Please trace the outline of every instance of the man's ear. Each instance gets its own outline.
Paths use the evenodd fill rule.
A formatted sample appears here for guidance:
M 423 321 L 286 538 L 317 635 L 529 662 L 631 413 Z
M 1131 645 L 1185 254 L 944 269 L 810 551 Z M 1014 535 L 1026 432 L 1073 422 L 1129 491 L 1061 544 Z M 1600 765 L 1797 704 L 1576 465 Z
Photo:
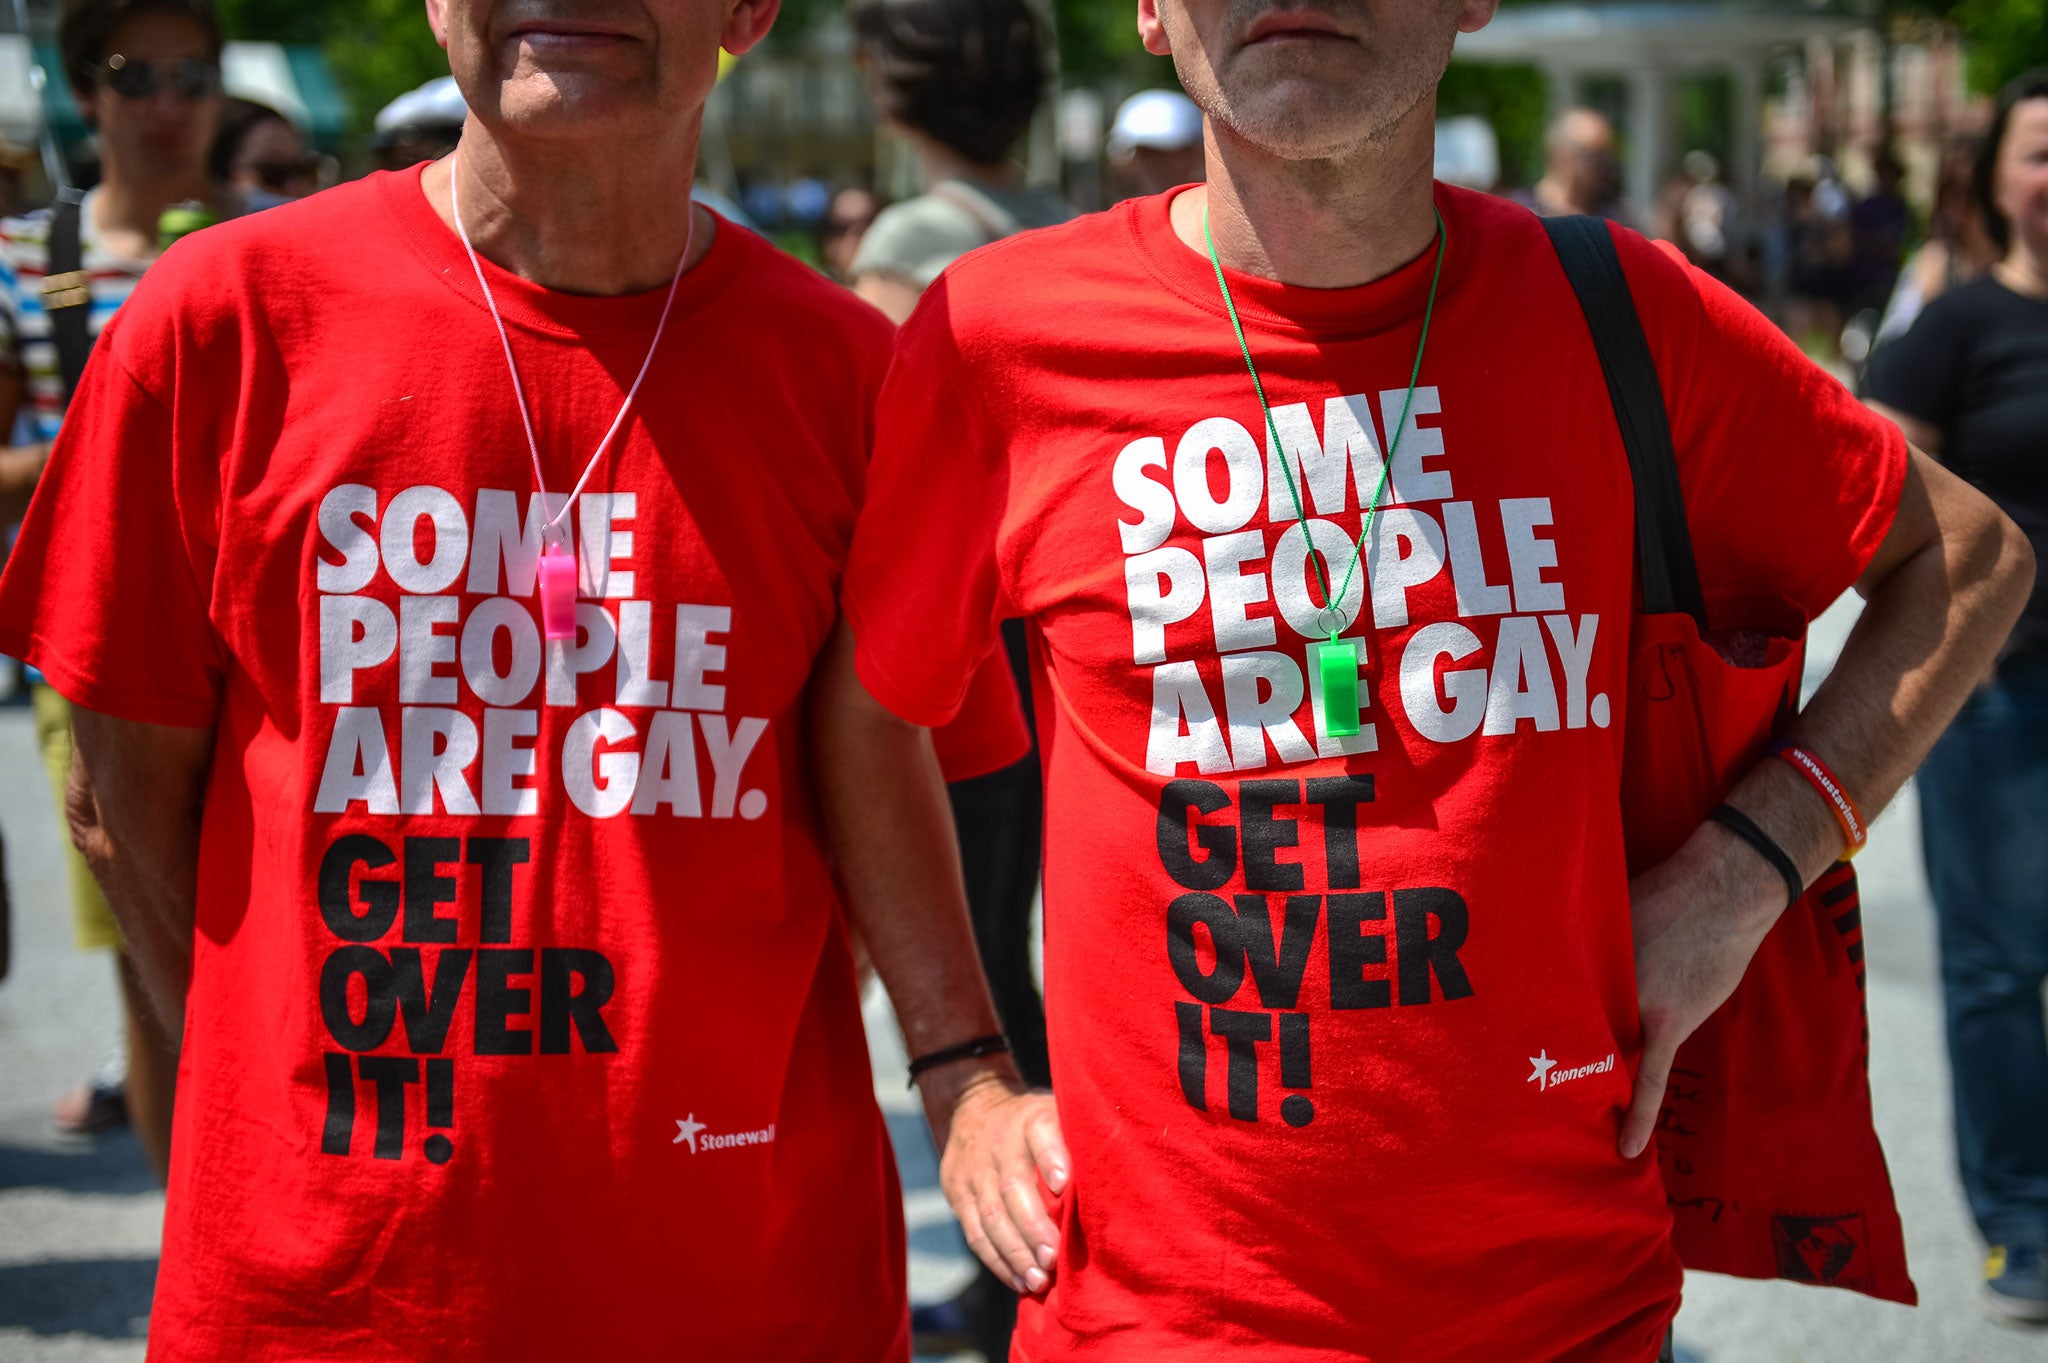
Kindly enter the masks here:
M 1458 31 L 1468 33 L 1478 31 L 1491 22 L 1499 7 L 1499 0 L 1461 0 L 1458 17 Z
M 100 97 L 97 87 L 93 87 L 82 90 L 73 85 L 71 92 L 74 104 L 88 130 L 97 132 L 98 124 L 98 108 Z
M 426 13 L 431 30 L 439 45 L 445 50 L 448 45 L 447 12 L 447 0 L 425 0 Z
M 1172 51 L 1170 42 L 1160 9 L 1160 0 L 1138 0 L 1137 17 L 1137 26 L 1145 51 L 1156 56 L 1170 56 Z
M 742 55 L 763 40 L 771 29 L 781 7 L 781 0 L 738 0 L 730 11 L 721 35 L 721 48 L 734 57 Z

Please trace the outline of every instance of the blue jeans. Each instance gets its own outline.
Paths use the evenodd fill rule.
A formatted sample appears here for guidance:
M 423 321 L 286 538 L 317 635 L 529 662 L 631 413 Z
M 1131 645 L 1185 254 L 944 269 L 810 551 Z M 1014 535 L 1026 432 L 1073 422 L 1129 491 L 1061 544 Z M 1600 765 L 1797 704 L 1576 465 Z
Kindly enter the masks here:
M 2009 659 L 1995 682 L 1974 695 L 1921 769 L 1919 787 L 1926 861 L 1939 924 L 1941 966 L 1961 1177 L 1977 1226 L 1989 1243 L 2040 1242 L 2048 1233 L 2048 1029 L 2044 1029 L 2043 985 L 2048 976 L 2048 657 Z

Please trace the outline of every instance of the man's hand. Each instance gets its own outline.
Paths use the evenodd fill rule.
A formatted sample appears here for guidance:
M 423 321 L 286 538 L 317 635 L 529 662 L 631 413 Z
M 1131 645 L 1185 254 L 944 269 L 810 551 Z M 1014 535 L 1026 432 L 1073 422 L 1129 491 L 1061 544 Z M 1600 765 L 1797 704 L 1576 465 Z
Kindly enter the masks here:
M 1854 795 L 1867 823 L 1887 805 L 1987 670 L 2029 595 L 2035 569 L 2029 541 L 1982 495 L 1915 448 L 1910 454 L 1894 522 L 1857 586 L 1868 602 L 1831 673 L 1785 736 L 1824 755 Z M 1644 1049 L 1631 1104 L 1622 1124 L 1620 1151 L 1628 1159 L 1641 1154 L 1654 1133 L 1677 1048 L 1733 993 L 1759 944 L 1784 909 L 1785 886 L 1761 855 L 1716 824 L 1708 823 L 1666 863 L 1638 877 L 1631 886 Z M 1827 802 L 1784 762 L 1766 757 L 1727 794 L 1727 803 L 1745 814 L 1782 848 L 1808 885 L 1844 851 L 1842 833 Z
M 18 522 L 23 516 L 49 455 L 49 445 L 40 443 L 32 445 L 0 448 L 0 528 Z
M 816 667 L 809 696 L 813 751 L 824 817 L 832 838 L 851 921 L 889 993 L 911 1057 L 930 1055 L 1000 1029 L 980 967 L 968 914 L 951 811 L 928 731 L 896 718 L 870 696 L 855 670 L 853 637 L 843 622 Z M 942 1183 L 971 1245 L 989 1267 L 1025 1293 L 1046 1288 L 1058 1237 L 1036 1185 L 1040 1175 L 1055 1194 L 1065 1189 L 1069 1165 L 1050 1095 L 1027 1093 L 1007 1055 L 937 1066 L 919 1079 L 935 1141 L 942 1152 Z
M 1071 1166 L 1051 1093 L 1027 1090 L 1006 1061 L 950 1083 L 936 1073 L 926 1080 L 926 1103 L 932 1130 L 941 1149 L 941 1184 L 973 1252 L 993 1271 L 1023 1294 L 1036 1294 L 1048 1288 L 1058 1251 L 1059 1231 L 1040 1192 L 1040 1181 L 1057 1198 L 1065 1192 Z
M 1623 1158 L 1634 1159 L 1647 1148 L 1659 1121 L 1672 1065 L 1680 1045 L 1734 992 L 1755 952 L 1784 906 L 1785 883 L 1755 851 L 1718 825 L 1709 822 L 1669 860 L 1635 878 L 1631 884 L 1638 997 L 1643 1029 L 1643 1048 L 1631 1103 L 1622 1123 L 1619 1147 Z

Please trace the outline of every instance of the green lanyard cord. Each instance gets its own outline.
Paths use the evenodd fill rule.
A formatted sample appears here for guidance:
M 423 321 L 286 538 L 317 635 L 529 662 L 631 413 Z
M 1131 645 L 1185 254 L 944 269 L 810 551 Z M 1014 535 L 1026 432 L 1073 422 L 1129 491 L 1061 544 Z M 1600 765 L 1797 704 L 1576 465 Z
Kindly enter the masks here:
M 1401 437 L 1408 423 L 1428 341 L 1441 276 L 1447 234 L 1440 210 L 1435 210 L 1437 250 L 1423 323 L 1400 420 L 1392 435 L 1377 485 L 1364 511 L 1359 539 L 1340 588 L 1333 597 L 1321 554 L 1315 546 L 1290 459 L 1280 437 L 1210 231 L 1208 208 L 1204 206 L 1202 220 L 1205 242 L 1228 315 L 1265 418 L 1273 450 L 1277 454 L 1322 596 L 1318 622 L 1325 616 L 1331 617 L 1330 638 L 1335 641 L 1347 623 L 1337 618 L 1336 606 L 1348 593 L 1371 533 Z

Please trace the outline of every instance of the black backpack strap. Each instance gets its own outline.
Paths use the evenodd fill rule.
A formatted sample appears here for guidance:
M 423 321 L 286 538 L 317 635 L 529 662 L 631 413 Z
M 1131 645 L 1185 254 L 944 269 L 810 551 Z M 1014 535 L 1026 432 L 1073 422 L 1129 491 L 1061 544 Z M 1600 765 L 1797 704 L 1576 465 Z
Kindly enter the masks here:
M 1692 616 L 1703 633 L 1709 628 L 1687 520 L 1661 383 L 1606 221 L 1589 217 L 1561 217 L 1542 220 L 1588 322 L 1633 475 L 1638 559 L 1645 614 L 1683 612 Z
M 47 242 L 47 273 L 41 288 L 43 306 L 50 323 L 66 408 L 78 386 L 93 344 L 89 328 L 91 304 L 90 275 L 83 270 L 82 225 L 82 199 L 75 191 L 64 191 L 53 206 Z

